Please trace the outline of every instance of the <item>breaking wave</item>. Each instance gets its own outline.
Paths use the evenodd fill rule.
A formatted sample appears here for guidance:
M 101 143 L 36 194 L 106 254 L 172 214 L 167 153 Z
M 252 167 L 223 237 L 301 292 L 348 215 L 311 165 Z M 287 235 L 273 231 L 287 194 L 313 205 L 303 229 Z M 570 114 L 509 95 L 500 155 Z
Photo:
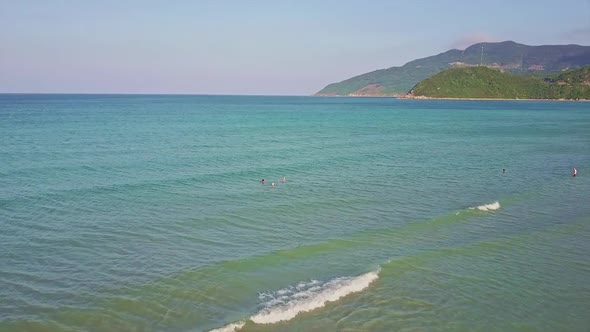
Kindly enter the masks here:
M 211 330 L 210 332 L 232 332 L 237 331 L 242 328 L 245 324 L 245 322 L 241 321 L 236 323 L 231 323 L 223 327 Z
M 500 208 L 500 204 L 497 200 L 496 202 L 490 204 L 486 204 L 475 207 L 469 208 L 472 209 L 476 209 L 482 211 L 492 211 L 497 210 Z
M 336 278 L 324 283 L 315 280 L 305 283 L 299 283 L 298 285 L 276 291 L 272 293 L 264 293 L 260 295 L 261 299 L 266 301 L 266 307 L 249 319 L 255 323 L 268 324 L 290 320 L 300 313 L 306 312 L 323 307 L 326 303 L 335 301 L 349 294 L 361 291 L 369 286 L 372 282 L 378 278 L 379 270 L 375 270 L 355 277 L 344 277 Z
M 262 308 L 255 314 L 240 321 L 228 324 L 210 332 L 230 332 L 239 330 L 249 323 L 262 324 L 272 324 L 284 321 L 289 321 L 301 313 L 308 312 L 323 307 L 329 302 L 334 302 L 349 294 L 362 291 L 379 278 L 380 269 L 360 275 L 334 278 L 327 281 L 311 280 L 299 283 L 282 289 L 260 293 L 259 298 Z M 500 209 L 500 203 L 498 201 L 491 203 L 467 208 L 443 217 L 436 218 L 424 223 L 411 224 L 405 229 L 410 230 L 464 219 L 474 215 L 466 211 L 494 211 Z M 400 233 L 400 229 L 395 229 L 396 233 Z M 381 231 L 381 234 L 389 232 Z
M 326 303 L 335 301 L 349 294 L 362 291 L 366 288 L 379 277 L 380 269 L 357 276 L 351 277 L 341 277 L 332 279 L 326 282 L 315 280 L 305 282 L 275 291 L 260 293 L 259 298 L 264 304 L 264 308 L 248 319 L 254 323 L 261 324 L 272 324 L 277 322 L 290 320 L 299 314 L 323 307 Z M 218 329 L 211 330 L 211 332 L 227 332 L 239 330 L 247 323 L 241 321 L 236 323 L 232 323 Z

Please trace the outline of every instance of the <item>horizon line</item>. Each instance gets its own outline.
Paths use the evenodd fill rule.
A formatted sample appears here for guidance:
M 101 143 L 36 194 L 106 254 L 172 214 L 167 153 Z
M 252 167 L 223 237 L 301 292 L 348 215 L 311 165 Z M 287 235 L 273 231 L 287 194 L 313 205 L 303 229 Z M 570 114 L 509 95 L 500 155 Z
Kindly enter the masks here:
M 291 94 L 293 95 L 285 94 L 239 94 L 217 93 L 136 93 L 114 92 L 0 92 L 0 95 L 120 95 L 124 96 L 125 95 L 130 96 L 134 95 L 139 96 L 139 95 L 146 96 L 152 95 L 155 96 L 254 96 L 267 97 L 278 96 L 301 97 L 314 96 L 312 93 L 311 95 L 305 94 Z

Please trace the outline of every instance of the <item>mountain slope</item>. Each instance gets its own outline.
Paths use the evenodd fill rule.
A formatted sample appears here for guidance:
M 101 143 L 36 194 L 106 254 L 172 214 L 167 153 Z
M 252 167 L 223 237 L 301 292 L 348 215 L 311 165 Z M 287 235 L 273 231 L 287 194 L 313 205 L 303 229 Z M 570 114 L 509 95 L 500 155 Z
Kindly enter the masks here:
M 517 75 L 503 72 L 499 70 L 480 66 L 475 67 L 453 68 L 439 73 L 418 83 L 411 91 L 411 96 L 415 98 L 423 97 L 436 98 L 487 98 L 510 99 L 590 99 L 590 66 L 553 75 L 544 78 L 538 75 Z
M 358 95 L 362 96 L 406 94 L 416 83 L 444 70 L 455 67 L 473 66 L 482 64 L 490 67 L 499 68 L 515 73 L 525 73 L 534 72 L 551 73 L 572 68 L 577 68 L 590 64 L 590 46 L 568 45 L 555 45 L 529 46 L 509 41 L 495 43 L 480 43 L 472 45 L 463 51 L 454 49 L 437 55 L 411 61 L 400 67 L 394 67 L 378 70 L 360 75 L 337 83 L 332 83 L 315 94 L 320 95 L 337 96 Z

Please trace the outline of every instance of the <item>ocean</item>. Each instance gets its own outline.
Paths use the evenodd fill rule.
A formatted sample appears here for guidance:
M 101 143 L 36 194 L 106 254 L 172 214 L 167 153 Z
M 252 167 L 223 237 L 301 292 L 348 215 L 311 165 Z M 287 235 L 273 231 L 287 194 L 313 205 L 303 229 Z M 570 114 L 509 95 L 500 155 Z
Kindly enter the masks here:
M 590 331 L 590 103 L 578 102 L 403 100 L 388 98 L 346 98 L 251 96 L 131 95 L 47 95 L 0 94 L 0 331 L 508 331 Z M 575 166 L 579 176 L 571 177 Z

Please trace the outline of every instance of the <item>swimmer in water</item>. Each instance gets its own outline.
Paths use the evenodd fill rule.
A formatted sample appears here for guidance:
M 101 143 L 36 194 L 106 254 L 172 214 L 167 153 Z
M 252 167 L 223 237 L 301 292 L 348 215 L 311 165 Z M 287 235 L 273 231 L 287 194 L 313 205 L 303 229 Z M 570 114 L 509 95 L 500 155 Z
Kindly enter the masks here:
M 577 170 L 574 166 L 573 171 L 573 177 L 576 177 L 577 173 Z
M 275 187 L 275 183 L 273 181 L 271 184 L 272 187 Z
M 263 180 L 262 178 L 261 183 L 264 184 L 266 183 L 264 178 Z
M 502 169 L 502 173 L 506 173 L 506 170 L 504 169 Z

